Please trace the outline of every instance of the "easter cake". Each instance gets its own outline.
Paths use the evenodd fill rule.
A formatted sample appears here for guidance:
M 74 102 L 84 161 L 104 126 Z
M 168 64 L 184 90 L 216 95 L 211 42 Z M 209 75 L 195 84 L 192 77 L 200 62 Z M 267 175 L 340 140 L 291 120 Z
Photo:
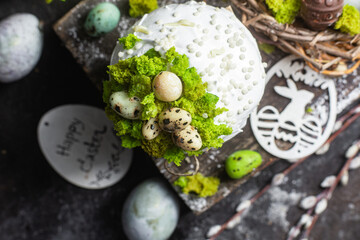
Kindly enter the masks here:
M 179 165 L 186 155 L 198 155 L 208 148 L 220 148 L 223 143 L 241 132 L 249 115 L 259 102 L 263 94 L 265 83 L 265 73 L 256 41 L 242 23 L 228 9 L 212 7 L 202 2 L 191 1 L 184 4 L 174 4 L 163 7 L 143 16 L 118 43 L 114 50 L 110 66 L 108 68 L 110 79 L 104 82 L 103 100 L 107 104 L 106 113 L 113 122 L 117 134 L 121 137 L 123 146 L 129 148 L 141 146 L 150 155 L 157 158 L 162 157 Z

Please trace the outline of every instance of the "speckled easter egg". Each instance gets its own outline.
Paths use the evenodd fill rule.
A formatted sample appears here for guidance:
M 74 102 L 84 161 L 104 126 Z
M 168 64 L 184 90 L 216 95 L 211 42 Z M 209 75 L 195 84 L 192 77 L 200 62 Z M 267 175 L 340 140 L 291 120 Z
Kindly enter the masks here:
M 119 21 L 120 17 L 120 12 L 118 8 L 118 7 L 111 3 L 105 2 L 97 5 L 90 11 L 85 21 L 84 27 L 87 34 L 93 37 L 98 37 L 115 29 Z
M 17 13 L 19 14 L 14 14 L 6 18 L 0 22 L 0 82 L 8 83 L 18 80 L 27 75 L 35 66 L 40 58 L 43 46 L 43 35 L 39 27 L 39 21 L 37 17 L 28 13 Z
M 225 162 L 225 169 L 227 173 L 230 178 L 237 179 L 241 178 L 251 172 L 255 169 L 260 166 L 262 162 L 262 158 L 260 154 L 257 152 L 249 150 L 240 150 L 235 152 L 228 157 Z
M 127 237 L 131 240 L 137 240 L 141 239 L 152 240 L 164 240 L 170 237 L 176 226 L 179 216 L 179 207 L 177 199 L 164 182 L 159 179 L 152 178 L 143 182 L 132 191 L 125 202 L 123 207 L 122 218 L 123 227 Z

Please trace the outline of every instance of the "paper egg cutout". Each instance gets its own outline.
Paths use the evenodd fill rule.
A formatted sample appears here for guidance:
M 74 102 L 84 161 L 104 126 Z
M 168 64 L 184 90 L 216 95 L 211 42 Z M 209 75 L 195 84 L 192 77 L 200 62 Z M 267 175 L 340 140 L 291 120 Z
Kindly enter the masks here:
M 121 146 L 121 141 L 113 132 L 113 126 L 106 116 L 103 110 L 91 106 L 81 105 L 64 105 L 52 109 L 43 115 L 38 125 L 38 139 L 41 150 L 48 161 L 55 171 L 68 181 L 77 186 L 88 189 L 101 189 L 112 185 L 116 183 L 125 175 L 129 168 L 132 160 L 132 150 L 126 149 Z
M 251 115 L 250 121 L 253 133 L 259 144 L 268 152 L 276 157 L 292 161 L 311 155 L 323 145 L 330 135 L 333 129 L 335 123 L 337 111 L 336 107 L 337 101 L 337 95 L 334 80 L 326 76 L 314 71 L 296 56 L 291 55 L 282 59 L 273 66 L 267 73 L 267 89 L 265 93 L 267 97 L 262 99 L 259 106 Z
M 30 73 L 37 63 L 41 56 L 43 45 L 43 35 L 39 28 L 39 21 L 37 17 L 28 13 L 18 13 L 10 16 L 1 21 L 0 22 L 0 82 L 9 83 L 20 79 Z
M 163 240 L 168 239 L 174 230 L 177 224 L 179 216 L 179 206 L 178 201 L 173 192 L 171 192 L 164 182 L 157 178 L 153 178 L 144 181 L 131 192 L 124 204 L 122 214 L 122 220 L 123 228 L 127 236 L 131 240 Z

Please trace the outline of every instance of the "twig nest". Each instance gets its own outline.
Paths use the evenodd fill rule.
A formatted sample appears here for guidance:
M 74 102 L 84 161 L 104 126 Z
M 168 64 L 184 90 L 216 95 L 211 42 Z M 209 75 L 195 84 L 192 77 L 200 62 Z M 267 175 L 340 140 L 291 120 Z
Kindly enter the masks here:
M 302 0 L 301 11 L 300 9 L 300 14 L 302 18 L 311 29 L 318 31 L 324 30 L 330 26 L 337 21 L 338 17 L 342 14 L 343 0 Z
M 110 102 L 109 100 L 112 109 L 121 116 L 128 119 L 139 119 L 142 111 L 142 107 L 140 103 L 140 99 L 134 96 L 134 97 L 129 98 L 128 93 L 124 91 L 120 91 L 118 92 L 114 92 L 110 97 Z
M 184 129 L 188 126 L 189 126 L 192 120 L 191 115 L 190 113 L 180 108 L 169 108 L 162 112 L 159 116 L 159 125 L 161 129 L 168 132 L 172 132 L 176 130 L 180 130 Z
M 175 131 L 172 136 L 173 140 L 173 141 L 176 145 L 184 150 L 189 151 L 195 151 L 200 150 L 202 145 L 202 141 L 200 136 L 198 132 L 193 126 L 190 125 L 185 128 L 186 129 Z
M 154 79 L 152 85 L 153 90 L 156 98 L 162 101 L 169 102 L 171 102 L 177 100 L 181 96 L 183 88 L 182 83 L 179 77 L 175 74 L 171 72 L 167 71 L 163 71 L 158 74 Z
M 161 130 L 159 126 L 158 121 L 156 118 L 150 118 L 150 119 L 145 121 L 142 127 L 142 134 L 146 140 L 151 140 L 157 137 L 159 134 Z

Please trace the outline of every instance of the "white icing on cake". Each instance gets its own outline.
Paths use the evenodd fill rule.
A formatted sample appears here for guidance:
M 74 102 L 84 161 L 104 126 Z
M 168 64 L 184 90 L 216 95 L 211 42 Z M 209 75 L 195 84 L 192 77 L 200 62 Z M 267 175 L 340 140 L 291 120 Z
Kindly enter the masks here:
M 153 47 L 163 55 L 169 49 L 174 46 L 179 54 L 186 54 L 189 58 L 190 66 L 197 69 L 203 81 L 208 83 L 207 91 L 218 96 L 221 100 L 217 103 L 217 107 L 225 107 L 230 110 L 214 118 L 217 125 L 223 123 L 233 128 L 233 134 L 223 137 L 225 141 L 238 134 L 245 125 L 249 115 L 258 104 L 263 94 L 265 83 L 265 73 L 257 43 L 245 26 L 229 10 L 191 1 L 184 4 L 174 4 L 165 6 L 145 15 L 128 31 L 144 41 L 132 49 L 127 51 L 119 44 L 115 47 L 111 63 L 115 63 L 120 59 L 124 59 L 134 56 L 141 56 Z

